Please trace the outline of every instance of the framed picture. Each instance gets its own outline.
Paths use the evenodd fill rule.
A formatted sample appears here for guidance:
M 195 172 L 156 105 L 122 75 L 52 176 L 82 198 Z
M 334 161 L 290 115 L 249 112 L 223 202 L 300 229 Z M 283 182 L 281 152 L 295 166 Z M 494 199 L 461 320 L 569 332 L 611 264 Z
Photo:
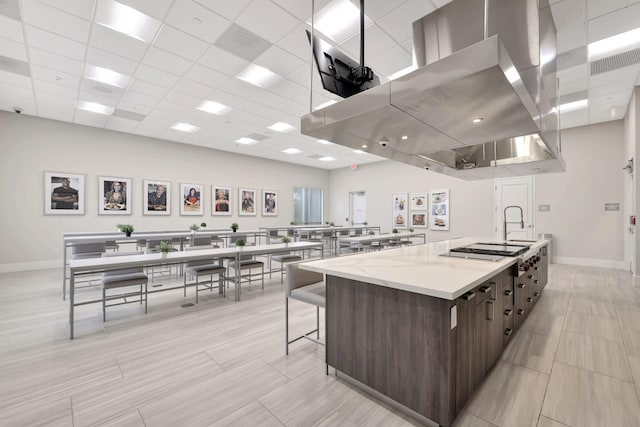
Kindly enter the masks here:
M 111 177 L 101 177 L 98 177 L 98 214 L 105 215 L 131 215 L 131 179 L 127 178 Z
M 158 180 L 143 180 L 143 215 L 170 215 L 170 193 L 171 187 L 170 182 Z
M 423 211 L 425 212 L 411 212 L 411 226 L 415 228 L 426 228 L 427 226 L 427 215 L 428 211 Z
M 84 215 L 84 200 L 85 176 L 83 175 L 60 172 L 44 172 L 44 200 L 45 214 Z
M 392 194 L 392 218 L 393 228 L 398 228 L 403 229 L 408 227 L 407 224 L 409 219 L 408 212 L 408 197 L 407 193 L 402 193 L 398 194 Z
M 180 215 L 203 215 L 204 195 L 204 187 L 202 184 L 180 183 Z
M 238 215 L 251 216 L 256 216 L 256 195 L 257 191 L 254 189 L 239 188 L 238 191 L 239 199 L 238 197 L 239 205 L 239 211 Z
M 265 216 L 277 216 L 278 200 L 278 195 L 277 191 L 269 190 L 262 190 L 262 202 L 263 200 L 262 215 Z
M 430 192 L 431 217 L 430 224 L 430 230 L 450 230 L 449 195 L 449 189 L 445 190 L 435 190 Z
M 216 216 L 221 215 L 232 215 L 231 192 L 231 188 L 222 186 L 212 185 L 212 215 Z
M 410 207 L 411 211 L 428 211 L 428 197 L 426 193 L 421 193 L 417 194 L 410 194 Z

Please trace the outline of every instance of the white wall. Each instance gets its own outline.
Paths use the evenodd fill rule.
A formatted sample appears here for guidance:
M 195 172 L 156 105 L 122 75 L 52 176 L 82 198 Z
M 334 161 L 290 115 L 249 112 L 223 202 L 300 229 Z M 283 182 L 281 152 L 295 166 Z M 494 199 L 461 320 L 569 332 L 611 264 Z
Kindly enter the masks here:
M 168 229 L 188 229 L 189 224 L 206 222 L 209 228 L 226 228 L 233 222 L 238 222 L 241 229 L 254 229 L 260 226 L 276 226 L 289 224 L 293 217 L 293 188 L 297 186 L 321 188 L 328 194 L 329 173 L 323 170 L 155 139 L 4 112 L 0 112 L 0 201 L 0 234 L 3 238 L 0 261 L 0 272 L 32 268 L 58 267 L 61 257 L 63 232 L 80 231 L 116 231 L 116 223 L 132 223 L 137 230 Z M 49 171 L 85 174 L 86 199 L 84 216 L 44 215 L 44 171 Z M 132 177 L 133 201 L 131 216 L 112 216 L 98 215 L 98 176 Z M 239 186 L 258 189 L 279 190 L 279 215 L 275 217 L 237 217 L 237 190 Z M 172 182 L 171 216 L 142 216 L 142 179 L 165 179 Z M 178 196 L 179 182 L 205 183 L 206 203 L 205 216 L 179 216 Z M 231 186 L 235 200 L 233 204 L 234 216 L 211 217 L 210 188 L 211 184 Z

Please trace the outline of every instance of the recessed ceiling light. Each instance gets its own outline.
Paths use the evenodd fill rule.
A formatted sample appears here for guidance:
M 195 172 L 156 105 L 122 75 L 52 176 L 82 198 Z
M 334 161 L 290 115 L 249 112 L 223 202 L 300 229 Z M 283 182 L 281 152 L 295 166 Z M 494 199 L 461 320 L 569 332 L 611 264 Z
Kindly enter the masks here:
M 580 100 L 563 104 L 559 105 L 558 104 L 557 110 L 562 113 L 576 110 L 589 107 L 588 106 L 588 99 L 582 99 L 584 100 Z
M 281 151 L 288 154 L 297 154 L 302 152 L 303 151 L 295 148 L 289 148 Z
M 101 104 L 92 102 L 80 101 L 77 108 L 88 111 L 100 114 L 109 115 L 113 113 L 115 109 L 113 107 L 109 107 Z
M 613 36 L 588 44 L 588 58 L 590 62 L 608 56 L 626 51 L 636 47 L 640 46 L 640 27 L 632 30 Z
M 172 129 L 185 132 L 193 133 L 198 131 L 202 129 L 198 127 L 187 123 L 182 123 L 178 122 L 171 126 Z
M 263 67 L 253 64 L 251 64 L 236 76 L 239 79 L 256 86 L 263 88 L 269 88 L 283 77 Z
M 361 150 L 354 150 L 353 152 L 357 154 L 364 154 L 365 152 Z
M 295 127 L 283 122 L 277 122 L 268 127 L 268 128 L 274 131 L 281 132 L 289 132 L 295 129 Z
M 334 100 L 330 100 L 328 101 L 323 103 L 315 107 L 316 110 L 324 108 L 337 103 L 338 102 Z
M 348 0 L 333 0 L 315 14 L 314 21 L 315 30 L 319 31 L 337 43 L 341 43 L 352 36 L 359 32 L 360 14 L 360 9 Z M 372 22 L 365 14 L 365 27 L 371 26 Z M 308 24 L 312 23 L 309 20 Z
M 324 156 L 326 157 L 322 157 L 317 160 L 324 161 L 332 161 L 336 160 L 336 159 L 330 156 Z
M 84 77 L 90 80 L 97 81 L 109 85 L 124 88 L 129 84 L 131 77 L 125 75 L 106 68 L 96 66 L 87 64 L 84 71 Z
M 413 65 L 410 66 L 397 71 L 394 73 L 386 77 L 390 80 L 393 80 L 403 76 L 417 69 L 417 67 Z
M 152 41 L 160 26 L 161 22 L 149 16 L 144 14 L 133 8 L 112 0 L 100 0 L 96 11 L 95 22 L 113 30 L 127 35 L 133 38 L 149 43 Z
M 241 137 L 234 141 L 237 143 L 245 145 L 252 145 L 257 143 L 260 142 L 252 138 L 246 137 Z
M 217 102 L 213 101 L 205 100 L 197 107 L 197 109 L 211 114 L 222 115 L 226 114 L 232 110 L 232 108 Z
M 328 144 L 332 144 L 333 143 L 327 140 L 321 139 L 320 139 L 315 142 L 317 142 L 321 144 L 328 145 Z
M 366 145 L 362 145 L 362 148 L 365 148 L 369 147 L 365 144 Z
M 402 135 L 404 136 L 401 136 L 402 141 L 403 140 L 407 140 L 409 137 L 406 135 Z
M 471 121 L 475 124 L 481 123 L 484 119 L 483 117 L 477 117 L 479 118 L 475 118 Z

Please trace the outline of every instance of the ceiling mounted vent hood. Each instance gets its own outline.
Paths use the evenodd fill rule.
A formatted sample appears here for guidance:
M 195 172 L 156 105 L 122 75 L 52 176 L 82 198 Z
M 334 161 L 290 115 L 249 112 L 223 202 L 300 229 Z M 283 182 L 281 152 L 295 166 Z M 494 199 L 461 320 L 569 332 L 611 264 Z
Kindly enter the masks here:
M 370 153 L 423 168 L 469 180 L 564 171 L 558 124 L 556 68 L 556 32 L 549 6 L 538 9 L 538 0 L 455 0 L 447 5 L 413 23 L 414 59 L 419 68 L 397 79 L 365 91 L 302 117 L 301 124 L 302 133 L 356 149 L 365 145 Z

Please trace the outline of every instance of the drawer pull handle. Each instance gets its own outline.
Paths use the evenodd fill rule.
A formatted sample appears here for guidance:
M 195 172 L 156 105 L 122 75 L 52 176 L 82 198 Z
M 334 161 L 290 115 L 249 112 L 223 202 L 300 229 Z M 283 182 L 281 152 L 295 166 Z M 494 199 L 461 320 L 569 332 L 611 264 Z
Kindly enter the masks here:
M 533 297 L 527 297 L 527 302 L 532 302 L 533 301 Z
M 485 286 L 480 288 L 480 292 L 484 293 L 485 294 L 490 292 L 491 290 L 491 286 Z
M 507 316 L 511 316 L 513 312 L 513 310 L 511 309 L 506 309 L 504 313 Z
M 518 315 L 523 315 L 525 311 L 523 310 L 525 309 L 518 309 L 517 312 Z
M 532 282 L 535 284 L 538 284 L 539 282 L 540 281 L 536 279 Z
M 509 289 L 510 290 L 506 290 L 504 293 L 504 295 L 509 296 L 511 296 L 513 292 L 513 290 Z
M 537 267 L 534 267 L 534 270 L 537 270 L 535 271 L 539 270 L 539 267 L 535 266 Z
M 464 299 L 468 301 L 474 298 L 475 296 L 475 292 L 469 292 L 463 296 Z
M 513 331 L 511 328 L 507 328 L 504 333 L 507 336 L 512 336 L 510 335 L 514 332 Z
M 519 283 L 518 286 L 519 288 L 524 289 L 526 286 L 526 284 L 524 283 Z
M 527 277 L 528 279 L 532 279 L 533 277 L 533 275 L 528 275 Z
M 537 292 L 535 292 L 534 295 L 534 297 L 538 297 L 540 294 Z

